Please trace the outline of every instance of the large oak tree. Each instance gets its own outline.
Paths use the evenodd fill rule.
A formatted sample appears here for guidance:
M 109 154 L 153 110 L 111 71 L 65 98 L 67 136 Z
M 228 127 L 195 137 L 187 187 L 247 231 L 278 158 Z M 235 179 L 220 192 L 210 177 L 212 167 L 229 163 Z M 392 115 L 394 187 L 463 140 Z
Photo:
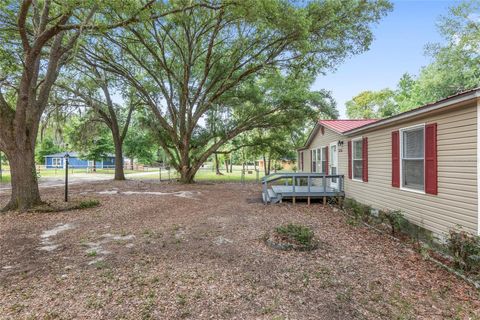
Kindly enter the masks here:
M 122 1 L 74 0 L 57 1 L 53 0 L 7 0 L 0 3 L 0 40 L 2 44 L 0 51 L 0 150 L 4 152 L 10 162 L 12 191 L 10 203 L 3 209 L 26 209 L 41 202 L 35 170 L 34 150 L 41 116 L 47 105 L 51 89 L 59 74 L 62 67 L 69 62 L 83 33 L 87 31 L 102 31 L 130 24 L 145 18 L 155 18 L 188 9 L 193 5 L 175 7 L 171 6 L 166 11 L 163 1 L 152 1 L 141 2 L 133 0 Z M 150 12 L 155 12 L 155 17 L 150 16 Z M 154 11 L 146 11 L 147 8 Z
M 347 57 L 367 50 L 372 40 L 371 25 L 379 20 L 391 7 L 389 1 L 360 1 L 356 0 L 336 1 L 311 1 L 301 6 L 289 1 L 273 0 L 246 0 L 242 1 L 214 1 L 216 7 L 201 6 L 189 11 L 166 17 L 146 21 L 104 34 L 90 42 L 86 47 L 92 60 L 102 68 L 129 81 L 152 112 L 158 125 L 160 143 L 171 159 L 173 165 L 180 173 L 182 182 L 191 183 L 197 171 L 206 160 L 223 145 L 243 132 L 265 126 L 266 119 L 272 119 L 272 115 L 288 115 L 292 110 L 285 101 L 274 101 L 259 108 L 246 108 L 231 118 L 231 105 L 223 102 L 225 95 L 235 93 L 241 85 L 266 72 L 276 69 L 291 75 L 300 70 L 317 74 L 334 68 Z M 220 136 L 215 132 L 208 131 L 205 123 L 208 113 L 213 110 L 225 116 L 222 120 L 227 130 Z

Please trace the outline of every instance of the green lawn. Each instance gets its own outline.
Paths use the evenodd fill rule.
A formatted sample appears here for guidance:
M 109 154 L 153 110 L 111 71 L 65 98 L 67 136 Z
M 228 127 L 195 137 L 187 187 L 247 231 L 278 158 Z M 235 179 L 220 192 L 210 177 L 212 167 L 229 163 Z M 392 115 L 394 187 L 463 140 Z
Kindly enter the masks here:
M 204 170 L 199 170 L 195 178 L 196 181 L 227 182 L 242 182 L 242 173 L 240 170 L 236 170 L 232 173 L 228 173 L 222 172 L 222 175 L 218 175 L 210 169 L 202 169 Z M 143 179 L 154 180 L 159 178 L 159 174 L 158 169 L 152 169 L 148 170 L 124 170 L 127 175 L 127 179 L 135 179 L 139 180 Z M 40 178 L 49 177 L 63 177 L 65 173 L 64 169 L 58 168 L 60 169 L 42 169 L 37 171 Z M 257 175 L 255 170 L 246 171 L 244 178 L 244 181 L 249 182 L 255 182 L 257 179 Z M 162 180 L 173 179 L 178 178 L 178 173 L 172 169 L 170 172 L 170 176 L 167 170 L 162 170 Z M 82 174 L 86 174 L 87 172 L 85 168 L 69 169 L 69 175 Z M 10 182 L 10 174 L 4 169 L 0 183 L 6 183 Z M 113 176 L 114 172 L 114 169 L 97 169 L 95 173 L 98 174 L 108 174 Z M 147 173 L 143 175 L 128 177 L 130 173 Z M 261 170 L 258 175 L 259 180 L 265 175 Z
M 48 177 L 63 177 L 65 174 L 65 170 L 61 168 L 55 169 L 45 169 L 36 170 L 39 178 Z M 8 172 L 8 167 L 3 167 L 2 170 L 3 170 L 2 177 L 0 183 L 7 183 L 11 181 L 9 170 Z M 82 174 L 87 174 L 87 170 L 84 168 L 69 168 L 69 175 Z M 114 175 L 114 168 L 110 169 L 98 169 L 93 173 L 102 174 L 107 174 Z M 131 170 L 124 170 L 125 174 L 131 173 L 144 172 L 143 170 L 139 171 Z M 92 173 L 90 170 L 88 173 Z
M 216 175 L 216 173 L 209 170 L 201 170 L 196 174 L 195 181 L 207 181 L 230 182 L 242 182 L 242 175 L 241 171 L 235 171 L 232 173 L 224 173 L 221 175 Z M 248 174 L 248 171 L 246 172 L 245 177 L 245 181 L 256 181 L 257 177 L 256 172 L 252 170 L 252 174 Z M 258 179 L 260 179 L 264 176 L 263 172 L 259 172 Z
M 198 171 L 195 177 L 195 181 L 199 181 L 224 182 L 242 182 L 242 174 L 240 170 L 236 171 L 232 173 L 227 173 L 222 171 L 222 175 L 218 175 L 210 169 L 204 169 Z M 158 170 L 156 172 L 152 171 L 151 174 L 133 177 L 130 178 L 137 179 L 150 179 L 148 180 L 160 179 Z M 172 169 L 169 176 L 168 171 L 162 170 L 162 180 L 174 179 L 178 178 L 178 173 Z M 257 179 L 256 171 L 252 170 L 251 171 L 247 171 L 244 177 L 244 181 L 249 182 L 255 182 Z M 258 179 L 260 179 L 264 176 L 264 172 L 259 172 Z
M 8 175 L 4 172 L 1 177 L 0 179 L 0 183 L 9 183 L 10 181 L 10 174 L 8 174 Z

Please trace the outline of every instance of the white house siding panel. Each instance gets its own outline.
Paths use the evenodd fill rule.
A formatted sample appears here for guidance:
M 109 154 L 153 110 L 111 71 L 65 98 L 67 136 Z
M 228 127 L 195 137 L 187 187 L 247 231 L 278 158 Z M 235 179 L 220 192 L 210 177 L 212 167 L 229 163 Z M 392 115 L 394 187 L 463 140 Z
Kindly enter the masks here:
M 412 121 L 362 134 L 363 137 L 368 137 L 368 165 L 369 181 L 364 183 L 347 179 L 345 185 L 346 196 L 378 209 L 391 210 L 401 210 L 407 218 L 419 225 L 438 234 L 444 233 L 456 225 L 462 225 L 464 230 L 477 234 L 479 219 L 478 211 L 477 166 L 477 105 L 470 105 Z M 391 186 L 391 132 L 406 127 L 422 123 L 437 123 L 438 195 L 421 194 L 399 189 Z M 344 151 L 339 158 L 343 168 L 341 172 L 346 174 L 347 160 L 347 141 L 356 137 L 344 138 L 345 142 Z
M 315 136 L 312 141 L 308 147 L 308 149 L 304 150 L 305 163 L 304 166 L 304 172 L 311 172 L 311 150 L 320 148 L 328 146 L 333 142 L 337 142 L 340 140 L 345 140 L 344 136 L 326 127 L 324 129 L 324 134 L 322 134 L 321 130 L 318 130 Z M 341 167 L 340 162 L 340 157 L 341 151 L 339 148 L 339 174 L 344 174 Z M 346 144 L 343 149 L 344 149 L 346 153 Z

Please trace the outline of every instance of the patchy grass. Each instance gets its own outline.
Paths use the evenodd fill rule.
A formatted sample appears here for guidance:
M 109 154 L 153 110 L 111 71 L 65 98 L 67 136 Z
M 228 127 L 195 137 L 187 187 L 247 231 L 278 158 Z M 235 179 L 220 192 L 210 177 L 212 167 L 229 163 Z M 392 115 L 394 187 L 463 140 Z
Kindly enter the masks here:
M 90 199 L 92 200 L 84 200 L 79 202 L 77 206 L 76 204 L 76 209 L 84 209 L 96 207 L 100 205 L 100 201 L 95 199 Z
M 89 199 L 85 200 L 71 200 L 68 202 L 54 201 L 46 202 L 33 208 L 29 210 L 29 212 L 38 213 L 46 213 L 63 212 L 75 210 L 79 210 L 92 208 L 96 207 L 100 205 L 100 201 L 95 199 Z

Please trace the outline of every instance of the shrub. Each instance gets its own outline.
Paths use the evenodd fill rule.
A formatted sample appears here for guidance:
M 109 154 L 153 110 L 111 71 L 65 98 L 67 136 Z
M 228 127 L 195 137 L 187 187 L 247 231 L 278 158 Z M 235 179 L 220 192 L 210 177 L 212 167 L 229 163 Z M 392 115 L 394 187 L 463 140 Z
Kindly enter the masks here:
M 356 201 L 357 200 L 347 198 L 344 202 L 344 209 L 353 216 L 356 221 L 360 221 L 369 222 L 369 221 L 371 217 L 371 212 L 372 208 L 368 205 L 364 205 Z
M 296 242 L 304 246 L 310 246 L 312 243 L 314 235 L 314 231 L 310 228 L 306 226 L 291 223 L 286 225 L 275 228 L 275 232 L 280 236 L 291 242 Z
M 450 230 L 447 240 L 447 245 L 448 249 L 455 260 L 455 266 L 460 269 L 466 271 L 480 272 L 480 236 L 474 236 L 458 228 Z
M 400 231 L 401 228 L 409 222 L 404 218 L 404 217 L 400 210 L 395 210 L 393 211 L 382 211 L 380 215 L 382 220 L 387 221 L 388 224 L 391 228 L 391 232 L 393 236 Z

